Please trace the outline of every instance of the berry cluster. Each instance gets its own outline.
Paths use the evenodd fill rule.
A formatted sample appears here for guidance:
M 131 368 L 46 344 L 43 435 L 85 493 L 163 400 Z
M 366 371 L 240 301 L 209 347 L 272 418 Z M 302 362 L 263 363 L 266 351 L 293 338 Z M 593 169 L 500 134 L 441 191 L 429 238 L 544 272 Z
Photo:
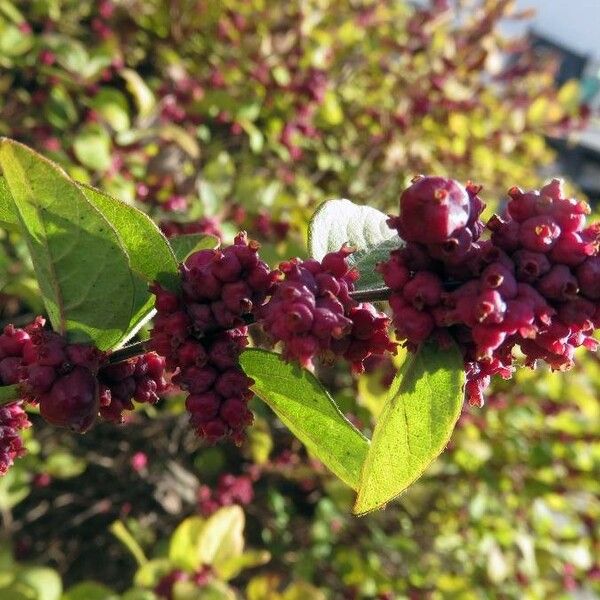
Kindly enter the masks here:
M 104 354 L 92 346 L 83 344 L 70 344 L 61 335 L 44 329 L 45 320 L 39 316 L 35 321 L 24 329 L 18 329 L 11 325 L 6 327 L 0 339 L 0 378 L 4 384 L 21 383 L 25 399 L 39 406 L 42 417 L 49 422 L 57 426 L 68 427 L 78 432 L 87 431 L 95 421 L 98 411 L 98 388 L 96 376 L 99 368 L 105 359 Z
M 221 250 L 201 250 L 190 255 L 181 267 L 181 294 L 176 294 L 165 290 L 158 285 L 153 286 L 158 314 L 154 326 L 151 343 L 154 350 L 166 358 L 167 367 L 174 372 L 173 382 L 189 393 L 186 406 L 191 415 L 191 422 L 200 436 L 212 441 L 228 435 L 238 442 L 242 439 L 244 429 L 253 419 L 246 405 L 252 395 L 248 388 L 252 382 L 241 370 L 238 363 L 239 354 L 248 341 L 244 318 L 260 307 L 271 292 L 277 275 L 258 257 L 258 244 L 247 240 L 246 234 L 238 234 L 233 245 Z
M 289 360 L 295 360 L 306 366 L 311 365 L 314 357 L 318 355 L 326 361 L 332 361 L 335 356 L 343 356 L 351 362 L 355 371 L 362 372 L 364 359 L 371 355 L 393 350 L 395 346 L 390 342 L 386 332 L 388 319 L 369 305 L 359 305 L 350 294 L 359 275 L 357 271 L 349 266 L 347 258 L 354 250 L 346 246 L 338 251 L 327 254 L 322 261 L 293 259 L 282 263 L 279 268 L 284 278 L 278 285 L 270 300 L 261 311 L 262 325 L 269 336 L 276 342 L 283 342 L 283 355 Z
M 407 243 L 379 267 L 386 283 L 392 290 L 390 301 L 397 334 L 411 351 L 431 337 L 442 344 L 454 339 L 463 353 L 467 375 L 467 397 L 472 404 L 483 405 L 483 391 L 494 373 L 509 378 L 514 368 L 513 350 L 517 345 L 525 355 L 527 365 L 532 366 L 540 358 L 554 369 L 569 369 L 573 364 L 573 354 L 576 347 L 597 348 L 597 343 L 592 337 L 593 329 L 600 325 L 599 243 L 600 229 L 597 225 L 586 227 L 587 204 L 564 197 L 559 180 L 554 180 L 540 190 L 525 193 L 516 188 L 510 190 L 506 216 L 492 216 L 486 226 L 491 232 L 491 240 L 480 238 L 485 228 L 479 217 L 484 205 L 478 196 L 479 188 L 470 184 L 465 188 L 455 181 L 438 177 L 419 177 L 400 197 L 400 215 L 389 220 Z
M 0 406 L 0 476 L 5 475 L 9 468 L 13 465 L 14 459 L 20 457 L 26 452 L 20 435 L 20 431 L 29 427 L 31 424 L 20 402 L 16 402 L 4 406 Z
M 159 395 L 167 390 L 169 386 L 164 376 L 165 366 L 165 360 L 153 351 L 121 362 L 105 366 L 99 371 L 98 378 L 100 385 L 99 392 L 100 415 L 104 420 L 115 423 L 122 423 L 124 419 L 123 411 L 130 411 L 134 409 L 133 400 L 142 403 L 155 404 L 159 399 Z
M 204 484 L 199 488 L 198 499 L 200 513 L 204 516 L 209 516 L 222 507 L 236 504 L 244 506 L 252 502 L 254 497 L 253 478 L 248 474 L 236 476 L 232 474 L 227 473 L 220 476 L 217 486 L 213 488 Z

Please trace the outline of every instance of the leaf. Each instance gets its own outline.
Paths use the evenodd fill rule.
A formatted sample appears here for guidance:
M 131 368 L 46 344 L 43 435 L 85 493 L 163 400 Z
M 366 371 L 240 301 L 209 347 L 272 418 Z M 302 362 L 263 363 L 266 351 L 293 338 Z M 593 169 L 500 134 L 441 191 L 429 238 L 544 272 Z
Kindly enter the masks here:
M 5 178 L 0 176 L 0 226 L 18 227 L 19 223 L 18 218 L 15 212 L 13 200 Z
M 152 92 L 138 73 L 131 69 L 122 69 L 118 72 L 125 80 L 127 88 L 134 98 L 140 117 L 146 117 L 151 113 L 155 104 L 155 99 Z
M 248 349 L 243 352 L 240 359 L 242 367 L 248 376 L 254 379 L 253 391 L 266 403 L 271 407 L 280 419 L 302 443 L 337 476 L 354 489 L 358 489 L 362 464 L 367 454 L 369 442 L 343 415 L 331 397 L 316 378 L 307 370 L 286 362 L 278 354 L 258 349 Z
M 265 550 L 251 550 L 223 561 L 217 569 L 220 578 L 226 581 L 228 581 L 239 575 L 243 570 L 259 566 L 265 564 L 270 560 L 271 556 L 269 552 Z
M 309 254 L 319 261 L 329 252 L 337 251 L 346 243 L 355 248 L 356 252 L 353 259 L 361 275 L 356 289 L 366 289 L 382 286 L 382 280 L 374 270 L 374 264 L 385 259 L 391 250 L 402 245 L 401 241 L 393 230 L 389 228 L 386 222 L 388 218 L 385 214 L 371 207 L 357 205 L 345 199 L 327 201 L 315 212 L 309 225 L 308 244 Z
M 119 132 L 128 130 L 130 126 L 129 109 L 128 103 L 126 98 L 119 90 L 108 87 L 102 87 L 99 91 L 90 101 L 91 107 L 98 112 L 115 131 Z
M 111 532 L 130 552 L 135 559 L 138 565 L 142 566 L 148 562 L 143 550 L 137 541 L 130 532 L 122 521 L 117 520 L 112 523 L 110 527 Z
M 217 581 L 213 581 L 200 587 L 195 583 L 191 581 L 179 581 L 174 584 L 172 594 L 173 600 L 236 600 L 236 595 L 233 589 L 223 582 Z
M 92 581 L 83 581 L 69 588 L 63 595 L 61 600 L 119 600 L 119 595 L 106 586 L 102 584 Z
M 171 538 L 169 546 L 169 560 L 176 566 L 185 570 L 193 571 L 199 568 L 202 563 L 200 559 L 198 547 L 200 536 L 205 524 L 205 520 L 196 516 L 185 519 L 176 529 Z
M 462 408 L 463 400 L 464 372 L 462 358 L 457 348 L 439 349 L 435 344 L 427 344 L 417 353 L 409 356 L 391 386 L 386 404 L 376 424 L 369 451 L 364 463 L 360 485 L 354 510 L 355 514 L 363 514 L 382 507 L 397 496 L 418 478 L 447 445 Z
M 128 254 L 135 287 L 135 296 L 130 323 L 124 332 L 121 342 L 129 338 L 147 318 L 154 306 L 154 297 L 149 293 L 148 282 L 158 281 L 168 289 L 177 289 L 178 281 L 178 263 L 169 243 L 155 223 L 144 213 L 134 207 L 124 203 L 92 187 L 79 184 L 81 190 L 87 199 L 99 210 L 115 229 Z
M 153 559 L 140 566 L 136 572 L 134 578 L 134 585 L 149 588 L 154 588 L 161 578 L 172 571 L 174 569 L 174 565 L 168 558 L 156 558 L 158 559 Z
M 378 263 L 388 260 L 390 252 L 403 246 L 403 242 L 398 235 L 394 236 L 374 246 L 367 250 L 361 250 L 354 253 L 348 257 L 349 264 L 354 266 L 358 269 L 360 276 L 354 287 L 357 291 L 361 291 L 379 288 L 385 286 L 383 278 L 376 269 Z
M 105 129 L 101 126 L 97 124 L 91 124 L 82 128 L 73 141 L 73 150 L 77 159 L 85 166 L 100 172 L 106 171 L 111 166 L 111 142 L 110 137 Z
M 130 321 L 134 290 L 128 257 L 115 230 L 96 208 L 89 203 L 77 185 L 57 166 L 22 144 L 3 138 L 0 142 L 0 161 L 18 213 L 48 314 L 55 330 L 61 333 L 68 333 L 72 341 L 92 342 L 102 350 L 110 349 L 122 336 Z
M 244 540 L 243 533 L 245 522 L 244 513 L 240 506 L 232 505 L 220 509 L 208 518 L 203 527 L 198 544 L 198 554 L 201 564 L 211 565 L 219 573 L 222 564 L 241 555 L 244 547 Z
M 25 585 L 31 589 L 35 594 L 34 598 L 37 600 L 59 600 L 62 593 L 62 582 L 60 577 L 57 572 L 50 568 L 44 567 L 27 567 L 18 572 L 16 578 L 16 582 Z
M 4 386 L 0 386 L 0 405 L 8 403 L 14 400 L 18 400 L 21 395 L 20 389 L 21 389 L 19 384 L 13 384 L 15 385 Z
M 130 322 L 134 297 L 134 285 L 127 254 L 115 230 L 97 209 L 89 203 L 79 187 L 57 166 L 23 145 L 5 138 L 0 141 L 0 164 L 4 172 L 29 249 L 48 315 L 55 330 L 63 334 L 68 333 L 71 341 L 92 342 L 102 350 L 112 348 L 122 337 Z

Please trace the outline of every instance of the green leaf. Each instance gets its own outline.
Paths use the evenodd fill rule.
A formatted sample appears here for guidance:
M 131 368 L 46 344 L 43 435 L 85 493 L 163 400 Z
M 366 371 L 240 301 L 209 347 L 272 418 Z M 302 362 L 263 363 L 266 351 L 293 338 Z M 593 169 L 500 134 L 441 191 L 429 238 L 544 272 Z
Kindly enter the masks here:
M 0 141 L 0 160 L 30 252 L 48 315 L 55 330 L 61 333 L 68 333 L 72 341 L 92 342 L 102 350 L 112 348 L 121 339 L 131 320 L 134 295 L 134 284 L 127 254 L 115 230 L 99 211 L 89 203 L 79 187 L 57 166 L 23 145 L 5 138 Z
M 95 124 L 91 124 L 82 128 L 73 141 L 73 150 L 78 160 L 85 166 L 100 172 L 106 171 L 111 166 L 111 139 L 107 132 L 101 125 Z
M 130 126 L 129 109 L 128 103 L 126 98 L 119 90 L 108 87 L 102 87 L 99 91 L 90 101 L 91 107 L 99 113 L 110 125 L 117 132 L 128 130 Z
M 200 587 L 192 581 L 177 581 L 173 588 L 173 600 L 236 600 L 236 595 L 233 589 L 223 582 L 217 581 L 213 581 Z
M 198 547 L 200 536 L 205 524 L 205 520 L 200 517 L 196 516 L 185 519 L 176 529 L 171 538 L 169 546 L 169 560 L 176 566 L 185 570 L 193 571 L 199 568 L 202 563 L 200 559 Z
M 222 565 L 242 554 L 244 547 L 244 539 L 243 534 L 245 522 L 244 513 L 240 506 L 234 505 L 221 508 L 207 519 L 201 532 L 198 542 L 198 554 L 201 564 L 212 565 L 218 574 Z
M 360 250 L 349 256 L 348 262 L 357 268 L 360 274 L 360 277 L 354 286 L 357 291 L 361 291 L 379 288 L 385 286 L 383 278 L 376 269 L 378 263 L 388 260 L 390 252 L 398 248 L 402 247 L 403 243 L 399 236 L 396 235 L 366 250 Z
M 0 226 L 18 227 L 19 223 L 18 218 L 15 212 L 13 200 L 5 178 L 0 176 Z
M 147 559 L 141 547 L 122 521 L 115 521 L 111 524 L 110 529 L 111 533 L 127 548 L 135 559 L 138 565 L 142 566 L 147 563 Z
M 218 239 L 212 235 L 200 234 L 185 234 L 170 238 L 169 241 L 170 245 L 178 263 L 182 262 L 193 252 L 204 249 L 215 249 L 220 243 Z
M 169 243 L 155 223 L 145 213 L 94 188 L 80 184 L 79 187 L 89 202 L 97 208 L 115 229 L 128 254 L 135 287 L 135 296 L 130 323 L 124 332 L 121 342 L 127 340 L 147 319 L 154 307 L 154 297 L 149 293 L 148 282 L 157 281 L 169 289 L 177 289 L 178 281 L 178 263 Z
M 362 275 L 356 284 L 359 290 L 380 287 L 384 280 L 373 270 L 376 263 L 386 258 L 391 250 L 401 246 L 402 242 L 393 230 L 389 228 L 386 222 L 388 217 L 383 213 L 371 207 L 357 205 L 348 200 L 342 199 L 327 201 L 314 213 L 309 225 L 308 244 L 309 254 L 319 261 L 329 252 L 338 251 L 346 242 L 356 250 L 353 260 Z
M 134 579 L 134 585 L 149 588 L 155 587 L 162 577 L 172 571 L 175 565 L 168 558 L 160 558 L 151 560 L 140 566 L 136 572 Z
M 417 354 L 410 354 L 391 386 L 386 404 L 376 424 L 369 451 L 364 463 L 358 495 L 354 509 L 355 514 L 363 514 L 380 508 L 397 496 L 422 475 L 425 470 L 447 445 L 462 408 L 464 394 L 463 390 L 465 377 L 462 358 L 457 346 L 441 349 L 434 344 L 425 344 Z
M 296 365 L 285 362 L 278 354 L 258 349 L 248 349 L 241 354 L 241 365 L 248 376 L 254 379 L 253 391 L 272 408 L 283 423 L 306 445 L 309 450 L 343 481 L 354 489 L 358 489 L 360 478 L 361 468 L 367 454 L 369 442 L 343 415 L 331 397 L 316 378 L 308 371 Z
M 131 588 L 124 593 L 124 594 L 120 596 L 120 600 L 157 600 L 157 596 L 152 590 L 148 590 L 137 588 Z
M 102 584 L 92 581 L 83 581 L 69 588 L 62 596 L 61 600 L 119 600 L 119 595 L 106 586 Z
M 27 567 L 19 571 L 16 578 L 16 582 L 25 585 L 35 594 L 34 598 L 37 600 L 59 600 L 62 593 L 62 582 L 60 577 L 57 572 L 52 569 L 45 567 Z
M 270 560 L 271 556 L 269 552 L 265 550 L 252 550 L 244 552 L 238 556 L 234 556 L 222 562 L 217 569 L 219 576 L 226 581 L 228 581 L 239 575 L 243 570 L 259 566 L 265 564 Z
M 134 98 L 140 117 L 146 117 L 151 113 L 155 104 L 155 99 L 152 92 L 138 73 L 131 69 L 123 69 L 118 73 L 122 76 L 126 83 L 127 88 Z
M 84 459 L 76 456 L 67 451 L 56 450 L 50 454 L 44 465 L 44 471 L 53 477 L 60 479 L 66 479 L 78 476 L 86 470 L 88 462 Z
M 20 386 L 17 384 L 13 385 L 7 386 L 0 386 L 0 405 L 8 403 L 14 400 L 18 400 L 20 396 Z

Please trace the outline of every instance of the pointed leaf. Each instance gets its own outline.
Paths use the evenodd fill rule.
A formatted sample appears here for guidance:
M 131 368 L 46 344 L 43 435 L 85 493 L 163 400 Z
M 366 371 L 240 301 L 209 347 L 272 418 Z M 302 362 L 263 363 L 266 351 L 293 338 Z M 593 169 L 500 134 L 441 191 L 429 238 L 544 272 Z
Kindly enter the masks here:
M 434 344 L 427 344 L 417 353 L 409 356 L 391 386 L 386 404 L 377 422 L 369 451 L 364 464 L 354 512 L 360 515 L 382 507 L 397 496 L 418 478 L 447 445 L 461 410 L 463 402 L 464 371 L 462 358 L 457 348 L 440 349 Z
M 4 138 L 0 142 L 0 161 L 29 249 L 48 314 L 55 330 L 62 333 L 68 333 L 72 341 L 94 342 L 101 350 L 109 349 L 119 341 L 130 322 L 134 297 L 134 284 L 127 255 L 115 230 L 97 209 L 89 203 L 79 187 L 59 167 L 23 145 Z
M 148 282 L 158 281 L 167 288 L 176 289 L 178 282 L 178 266 L 177 261 L 169 243 L 157 226 L 145 213 L 94 188 L 80 184 L 79 187 L 87 199 L 99 210 L 115 229 L 128 254 L 134 280 L 135 296 L 131 320 L 121 341 L 128 339 L 147 318 L 154 308 L 154 297 L 149 293 Z
M 331 397 L 316 378 L 307 370 L 286 362 L 278 354 L 258 349 L 248 349 L 242 353 L 241 364 L 246 374 L 255 380 L 252 390 L 266 403 L 270 406 L 281 420 L 307 447 L 312 453 L 349 486 L 358 489 L 362 464 L 367 454 L 369 442 L 343 415 Z
M 14 203 L 7 184 L 4 177 L 0 176 L 0 226 L 3 227 L 7 226 L 14 227 L 18 227 L 19 223 L 17 215 L 14 208 Z

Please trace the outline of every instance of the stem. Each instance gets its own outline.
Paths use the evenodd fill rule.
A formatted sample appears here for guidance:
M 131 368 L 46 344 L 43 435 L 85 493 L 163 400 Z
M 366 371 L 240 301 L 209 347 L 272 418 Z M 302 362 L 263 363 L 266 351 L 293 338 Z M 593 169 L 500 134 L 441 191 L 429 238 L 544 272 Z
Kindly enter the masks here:
M 143 354 L 148 351 L 149 340 L 134 343 L 123 347 L 111 353 L 108 360 L 110 364 L 121 362 L 133 357 Z
M 121 348 L 111 353 L 108 360 L 111 365 L 145 353 L 149 351 L 149 340 L 137 342 Z M 385 287 L 368 290 L 350 292 L 350 296 L 355 300 L 359 302 L 368 302 L 385 301 L 389 300 L 391 292 L 390 288 Z M 251 314 L 242 316 L 246 325 L 251 325 L 256 323 L 255 319 Z M 202 337 L 209 337 L 217 333 L 220 330 L 214 330 L 205 332 Z
M 16 384 L 15 385 L 5 386 L 0 386 L 0 405 L 8 404 L 15 401 L 20 399 L 21 395 L 21 390 L 20 385 Z
M 362 302 L 368 302 L 385 301 L 389 300 L 391 292 L 390 288 L 385 287 L 379 288 L 367 290 L 350 292 L 350 296 L 355 300 Z

